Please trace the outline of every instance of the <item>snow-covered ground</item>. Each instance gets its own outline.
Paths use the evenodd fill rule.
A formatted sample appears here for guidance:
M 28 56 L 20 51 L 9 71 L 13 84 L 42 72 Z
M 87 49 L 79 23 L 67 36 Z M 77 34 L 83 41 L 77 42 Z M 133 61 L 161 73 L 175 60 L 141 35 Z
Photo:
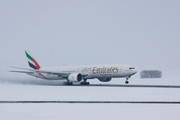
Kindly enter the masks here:
M 0 77 L 0 100 L 11 100 L 9 101 L 18 100 L 32 100 L 36 101 L 40 100 L 44 101 L 49 100 L 58 101 L 65 100 L 69 101 L 78 100 L 98 100 L 105 101 L 109 100 L 126 101 L 180 101 L 180 88 L 141 88 L 119 87 L 98 87 L 76 86 L 58 86 L 63 83 L 60 81 L 46 81 L 39 79 L 32 78 L 32 77 L 23 78 Z M 52 120 L 55 119 L 88 120 L 98 120 L 100 119 L 107 120 L 111 119 L 116 120 L 122 119 L 125 120 L 127 119 L 132 120 L 146 119 L 144 120 L 160 119 L 167 120 L 171 119 L 175 120 L 179 120 L 180 115 L 179 114 L 180 108 L 180 104 L 96 104 L 82 104 L 54 103 L 39 103 L 23 104 L 20 103 L 16 104 L 0 104 L 0 120 L 13 120 L 17 119 L 19 120 L 23 119 L 30 120 L 35 119 L 39 120 L 43 119 L 48 119 Z M 130 80 L 130 84 L 143 84 L 147 85 L 151 84 L 166 85 L 180 85 L 180 78 L 179 74 L 175 73 L 168 76 L 163 76 L 163 78 L 157 79 L 140 79 L 138 75 L 131 78 Z M 108 83 L 102 83 L 105 84 L 124 84 L 124 79 L 114 79 Z M 90 83 L 93 84 L 103 84 L 97 80 L 91 80 Z

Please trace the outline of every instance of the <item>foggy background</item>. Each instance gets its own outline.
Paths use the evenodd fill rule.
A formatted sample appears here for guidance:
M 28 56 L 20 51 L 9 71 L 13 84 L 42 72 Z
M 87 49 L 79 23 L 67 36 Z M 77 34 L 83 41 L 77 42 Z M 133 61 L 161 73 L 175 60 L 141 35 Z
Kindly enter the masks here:
M 28 76 L 15 73 L 9 73 L 8 71 L 12 69 L 6 66 L 15 66 L 29 68 L 24 50 L 29 49 L 41 67 L 51 67 L 67 65 L 81 65 L 104 64 L 128 64 L 134 66 L 139 73 L 143 70 L 155 69 L 163 71 L 179 71 L 180 66 L 179 62 L 180 58 L 180 1 L 178 0 L 127 0 L 90 0 L 55 0 L 51 1 L 47 0 L 30 1 L 18 0 L 1 0 L 0 3 L 0 66 L 0 77 L 18 77 Z

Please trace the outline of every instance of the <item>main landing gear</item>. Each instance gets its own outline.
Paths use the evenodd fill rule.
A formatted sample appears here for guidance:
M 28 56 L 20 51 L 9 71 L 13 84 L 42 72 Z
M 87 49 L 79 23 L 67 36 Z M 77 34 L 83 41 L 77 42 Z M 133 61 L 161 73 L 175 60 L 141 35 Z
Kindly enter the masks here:
M 65 85 L 73 85 L 73 83 L 71 82 L 65 82 Z
M 85 81 L 87 81 L 87 79 L 85 80 L 79 84 L 82 85 L 89 85 L 90 83 Z M 68 81 L 63 84 L 67 85 L 73 85 L 73 82 Z
M 79 84 L 84 85 L 89 85 L 90 83 L 85 81 L 87 81 L 87 79 L 83 79 L 85 80 Z
M 63 84 L 67 85 L 73 85 L 73 82 L 70 82 L 69 80 Z

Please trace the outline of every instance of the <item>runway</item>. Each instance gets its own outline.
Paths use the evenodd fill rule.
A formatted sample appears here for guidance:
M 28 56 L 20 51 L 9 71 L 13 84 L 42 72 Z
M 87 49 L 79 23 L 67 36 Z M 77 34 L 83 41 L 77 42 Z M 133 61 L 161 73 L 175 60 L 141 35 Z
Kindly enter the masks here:
M 12 84 L 21 84 L 36 85 L 51 86 L 71 86 L 71 87 L 75 86 L 84 87 L 84 86 L 89 87 L 132 87 L 137 88 L 135 87 L 139 88 L 137 87 L 144 88 L 180 88 L 180 84 L 175 85 L 163 84 L 159 85 L 161 84 L 157 85 L 159 84 L 155 85 L 151 84 L 152 85 L 144 84 L 118 84 L 119 83 L 115 84 L 115 83 L 113 84 L 100 83 L 100 84 L 95 83 L 91 83 L 88 85 L 82 85 L 79 83 L 75 83 L 72 85 L 66 85 L 62 82 L 63 83 L 59 83 L 55 81 L 51 83 L 50 81 L 46 82 L 48 81 L 36 81 L 28 80 L 30 81 L 20 80 L 21 81 L 15 80 L 11 80 L 11 79 L 9 80 L 0 80 L 0 83 L 7 83 L 5 82 Z
M 67 103 L 76 104 L 74 103 L 81 104 L 94 104 L 98 103 L 107 104 L 113 103 L 118 104 L 180 104 L 180 101 L 0 101 L 0 104 L 7 103 L 23 103 L 23 104 L 27 103 L 25 104 L 30 103 Z

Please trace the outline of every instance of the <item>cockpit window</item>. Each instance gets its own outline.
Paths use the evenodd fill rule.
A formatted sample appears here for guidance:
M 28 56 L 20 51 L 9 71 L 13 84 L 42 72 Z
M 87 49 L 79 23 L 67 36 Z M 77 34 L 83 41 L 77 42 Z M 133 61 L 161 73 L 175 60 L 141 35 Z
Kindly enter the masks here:
M 134 67 L 130 67 L 129 69 L 136 69 Z

